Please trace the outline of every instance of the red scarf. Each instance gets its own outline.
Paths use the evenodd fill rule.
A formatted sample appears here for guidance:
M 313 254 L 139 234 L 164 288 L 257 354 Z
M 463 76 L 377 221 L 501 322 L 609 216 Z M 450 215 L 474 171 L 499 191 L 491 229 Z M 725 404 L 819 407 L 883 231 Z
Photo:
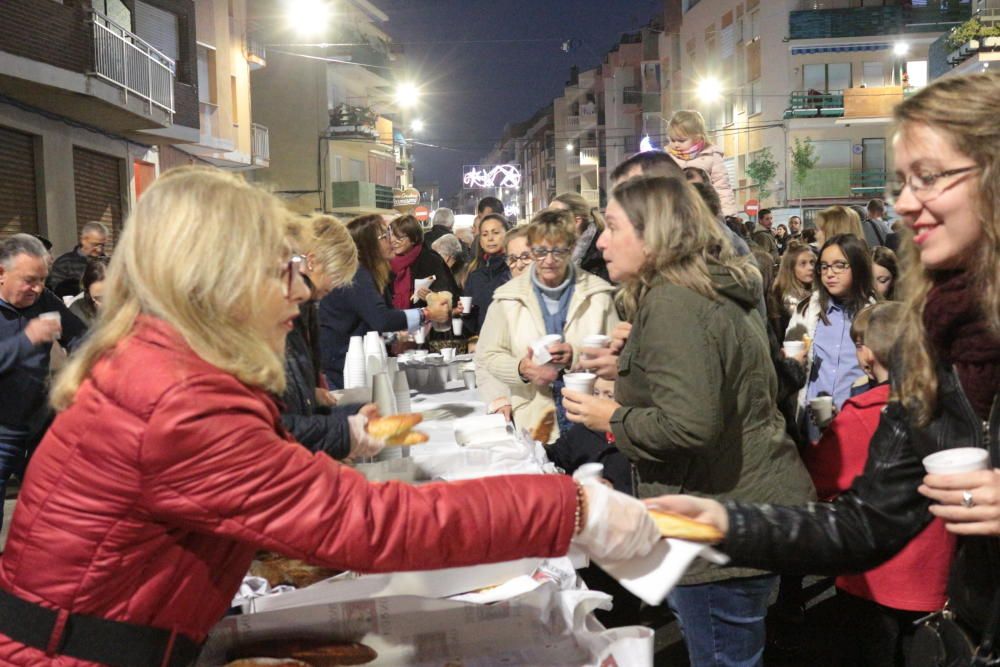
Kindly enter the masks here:
M 955 366 L 963 389 L 978 416 L 982 419 L 988 419 L 989 412 L 1000 383 L 1000 341 L 991 332 L 978 302 L 978 292 L 965 272 L 943 275 L 928 294 L 923 317 L 930 344 L 944 363 Z
M 396 255 L 390 261 L 391 268 L 394 274 L 393 289 L 393 306 L 398 309 L 407 309 L 412 308 L 411 298 L 414 284 L 411 267 L 420 254 L 423 246 L 418 244 L 402 255 Z

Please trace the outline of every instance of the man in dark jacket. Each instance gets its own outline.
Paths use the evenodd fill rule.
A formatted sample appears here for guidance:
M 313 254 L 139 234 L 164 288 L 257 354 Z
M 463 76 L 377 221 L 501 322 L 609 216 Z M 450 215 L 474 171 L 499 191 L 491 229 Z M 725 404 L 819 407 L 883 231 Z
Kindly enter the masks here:
M 452 233 L 455 220 L 453 210 L 443 207 L 436 210 L 433 217 L 431 229 L 424 233 L 423 240 L 424 245 L 430 250 L 434 242 L 442 236 Z
M 104 257 L 104 249 L 109 237 L 109 232 L 106 226 L 99 222 L 89 222 L 83 226 L 80 233 L 79 244 L 75 248 L 56 259 L 46 283 L 47 287 L 60 297 L 77 295 L 81 290 L 80 282 L 89 260 Z
M 65 307 L 61 299 L 44 287 L 48 271 L 47 252 L 41 242 L 28 234 L 17 234 L 0 243 L 0 398 L 0 500 L 10 475 L 22 472 L 30 446 L 39 439 L 48 423 L 49 412 L 46 401 L 48 385 L 50 351 L 54 341 L 58 341 L 63 348 L 72 351 L 82 339 L 87 327 Z

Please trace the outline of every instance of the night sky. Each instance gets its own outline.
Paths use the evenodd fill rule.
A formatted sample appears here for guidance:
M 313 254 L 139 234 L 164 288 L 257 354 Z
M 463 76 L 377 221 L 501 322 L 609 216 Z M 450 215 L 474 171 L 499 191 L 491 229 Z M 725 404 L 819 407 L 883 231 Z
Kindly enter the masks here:
M 572 64 L 584 70 L 599 65 L 605 53 L 615 45 L 621 33 L 637 30 L 663 9 L 661 0 L 411 0 L 374 0 L 390 19 L 384 30 L 405 47 L 407 67 L 424 91 L 417 115 L 426 123 L 418 140 L 443 148 L 415 148 L 415 181 L 421 186 L 437 182 L 444 198 L 461 189 L 461 166 L 476 163 L 500 137 L 505 123 L 526 120 L 543 105 L 562 94 Z M 561 51 L 561 43 L 571 39 L 573 45 L 569 53 Z

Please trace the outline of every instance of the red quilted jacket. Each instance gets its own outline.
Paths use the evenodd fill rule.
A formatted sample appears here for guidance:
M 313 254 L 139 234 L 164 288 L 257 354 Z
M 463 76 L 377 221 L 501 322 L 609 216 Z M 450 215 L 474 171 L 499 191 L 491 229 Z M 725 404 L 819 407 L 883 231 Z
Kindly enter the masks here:
M 566 476 L 516 476 L 416 487 L 398 483 L 370 484 L 358 473 L 323 454 L 313 454 L 283 435 L 277 408 L 265 393 L 248 387 L 196 356 L 175 331 L 161 321 L 145 316 L 127 339 L 95 366 L 71 408 L 60 414 L 37 450 L 22 488 L 0 567 L 0 587 L 27 600 L 52 608 L 175 630 L 199 642 L 223 614 L 258 548 L 265 548 L 329 567 L 373 572 L 435 568 L 566 553 L 573 530 L 576 499 L 574 483 Z M 83 665 L 65 656 L 52 659 L 0 635 L 0 664 Z

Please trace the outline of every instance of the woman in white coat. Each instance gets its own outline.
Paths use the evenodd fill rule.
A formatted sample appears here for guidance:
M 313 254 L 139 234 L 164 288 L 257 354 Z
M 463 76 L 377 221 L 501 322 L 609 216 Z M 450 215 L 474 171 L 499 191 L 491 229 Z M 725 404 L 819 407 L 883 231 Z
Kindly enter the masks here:
M 567 428 L 561 408 L 562 373 L 574 367 L 584 338 L 591 334 L 607 334 L 619 321 L 613 302 L 614 288 L 607 282 L 591 274 L 576 269 L 570 259 L 576 238 L 573 220 L 567 212 L 548 210 L 534 217 L 528 229 L 528 241 L 534 261 L 531 269 L 497 289 L 484 323 L 476 353 L 476 363 L 509 387 L 514 422 L 520 426 L 532 428 L 553 405 L 557 410 L 557 425 Z M 560 334 L 564 341 L 547 346 L 552 359 L 546 363 L 537 363 L 531 345 L 547 334 Z M 558 437 L 559 428 L 553 430 L 550 442 Z

